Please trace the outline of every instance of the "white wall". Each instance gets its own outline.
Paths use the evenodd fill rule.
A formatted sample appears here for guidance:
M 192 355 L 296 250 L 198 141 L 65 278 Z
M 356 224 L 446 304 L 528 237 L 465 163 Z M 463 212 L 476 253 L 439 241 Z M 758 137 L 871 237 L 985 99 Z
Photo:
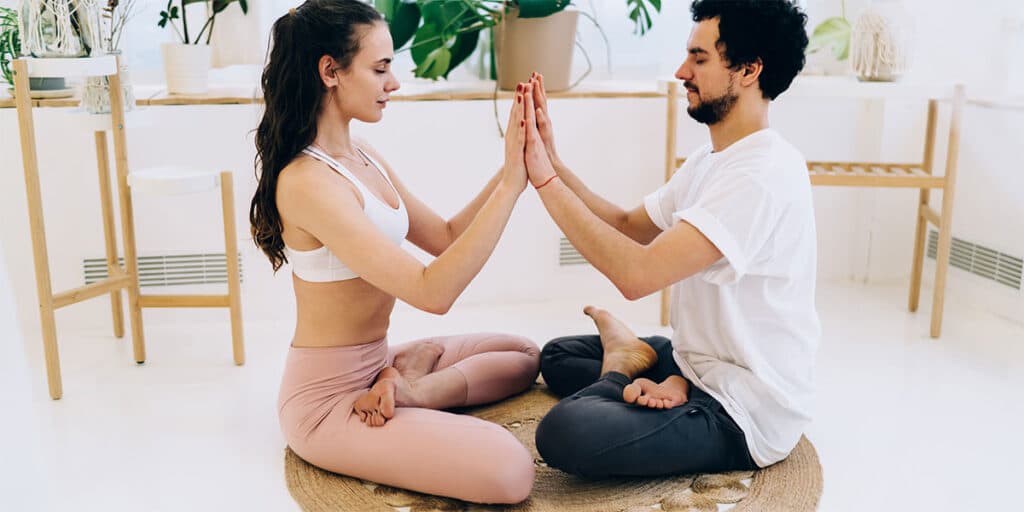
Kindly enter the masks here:
M 499 163 L 500 147 L 490 102 L 397 103 L 390 105 L 385 123 L 359 128 L 388 157 L 410 186 L 442 214 L 453 214 L 483 184 Z M 160 125 L 130 130 L 130 155 L 135 167 L 179 161 L 235 171 L 240 235 L 245 253 L 246 312 L 290 316 L 290 284 L 284 274 L 272 278 L 265 262 L 246 239 L 247 209 L 253 186 L 251 131 L 259 115 L 255 106 L 153 108 Z M 562 153 L 595 188 L 626 207 L 634 205 L 660 182 L 664 126 L 663 101 L 565 100 L 552 102 Z M 968 111 L 960 164 L 961 174 L 954 226 L 955 236 L 1015 255 L 1024 255 L 1024 189 L 1016 154 L 1024 142 L 1024 112 L 972 108 Z M 815 189 L 821 258 L 819 270 L 823 280 L 907 283 L 916 192 L 895 190 L 820 189 Z M 91 135 L 77 130 L 61 111 L 40 111 L 36 126 L 44 148 L 40 157 L 54 287 L 59 290 L 81 285 L 81 258 L 101 256 L 102 246 Z M 545 298 L 615 297 L 614 290 L 590 268 L 557 268 L 557 232 L 533 196 L 527 193 L 492 261 L 463 297 L 462 302 L 523 301 Z M 885 107 L 887 132 L 877 134 L 881 155 L 859 155 L 852 141 L 873 128 L 854 125 L 864 107 L 856 103 L 782 97 L 771 121 L 812 159 L 881 157 L 887 160 L 917 160 L 925 117 L 920 105 L 894 104 Z M 957 78 L 984 87 L 1000 65 L 991 58 L 1003 14 L 1010 11 L 1010 2 L 980 1 L 967 10 L 950 0 L 907 0 L 917 15 L 920 36 L 916 66 L 917 79 Z M 22 331 L 28 334 L 39 330 L 15 112 L 11 108 L 0 111 L 0 215 L 4 254 Z M 136 200 L 140 253 L 220 249 L 218 196 Z M 619 3 L 609 1 L 596 5 L 616 49 L 616 62 L 641 61 L 642 54 L 661 71 L 674 69 L 689 27 L 686 2 L 665 2 L 665 10 L 646 39 L 634 38 L 623 14 L 613 11 Z M 1024 300 L 1019 292 L 988 285 L 954 270 L 949 294 L 967 297 L 1008 317 L 1024 321 Z M 60 327 L 109 324 L 107 306 L 99 299 L 58 311 Z M 704 128 L 685 121 L 680 150 L 686 153 L 707 139 Z M 838 12 L 838 3 L 809 0 L 813 22 Z M 848 15 L 866 4 L 850 0 Z M 150 69 L 159 58 L 144 53 Z M 139 31 L 148 19 L 138 15 Z

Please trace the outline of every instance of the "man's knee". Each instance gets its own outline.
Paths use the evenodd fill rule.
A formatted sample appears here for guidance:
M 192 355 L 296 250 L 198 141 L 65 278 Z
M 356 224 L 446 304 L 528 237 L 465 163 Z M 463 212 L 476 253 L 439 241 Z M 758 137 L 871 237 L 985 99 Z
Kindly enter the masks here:
M 599 451 L 601 442 L 595 438 L 580 435 L 580 427 L 590 421 L 586 412 L 587 403 L 567 398 L 555 406 L 538 424 L 535 440 L 539 454 L 548 466 L 573 474 L 584 476 L 591 476 L 588 467 L 593 455 Z
M 571 337 L 555 338 L 543 346 L 539 359 L 541 376 L 551 391 L 560 396 L 566 396 L 576 391 L 567 388 L 568 384 L 563 366 L 564 362 L 574 354 L 566 347 L 577 339 Z

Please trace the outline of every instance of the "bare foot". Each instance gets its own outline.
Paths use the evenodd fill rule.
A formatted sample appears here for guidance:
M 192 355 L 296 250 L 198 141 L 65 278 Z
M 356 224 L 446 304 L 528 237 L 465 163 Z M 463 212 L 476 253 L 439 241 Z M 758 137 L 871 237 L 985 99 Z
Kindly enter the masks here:
M 599 332 L 604 353 L 601 374 L 603 375 L 611 371 L 622 373 L 628 377 L 632 378 L 652 367 L 658 360 L 657 354 L 652 347 L 638 338 L 628 327 L 605 310 L 588 305 L 583 311 L 595 321 Z
M 413 343 L 396 353 L 393 366 L 406 380 L 413 381 L 422 377 L 432 372 L 445 349 L 441 344 L 427 341 Z
M 660 384 L 645 378 L 638 378 L 624 388 L 623 397 L 625 402 L 657 409 L 670 409 L 684 404 L 688 399 L 689 384 L 684 378 L 677 376 L 671 376 Z
M 370 426 L 377 427 L 382 426 L 394 416 L 396 401 L 396 393 L 398 380 L 404 381 L 398 371 L 391 367 L 386 367 L 380 372 L 374 385 L 361 397 L 353 404 L 353 408 L 363 422 Z

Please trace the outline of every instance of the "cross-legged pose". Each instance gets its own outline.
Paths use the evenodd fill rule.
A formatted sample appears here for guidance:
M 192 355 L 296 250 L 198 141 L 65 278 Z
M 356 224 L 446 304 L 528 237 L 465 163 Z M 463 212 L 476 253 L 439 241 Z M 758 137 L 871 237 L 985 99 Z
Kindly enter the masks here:
M 255 136 L 261 175 L 250 213 L 254 239 L 276 269 L 291 264 L 297 311 L 296 327 L 287 358 L 278 404 L 281 429 L 291 449 L 309 463 L 334 472 L 407 489 L 482 503 L 517 503 L 527 498 L 533 485 L 534 467 L 530 453 L 508 432 L 498 425 L 441 409 L 494 402 L 527 389 L 539 371 L 539 347 L 520 336 L 488 333 L 429 338 L 388 349 L 387 332 L 396 298 L 435 315 L 445 313 L 489 258 L 527 181 L 524 159 L 525 132 L 522 94 L 510 113 L 504 165 L 476 198 L 450 220 L 444 220 L 413 195 L 376 150 L 350 136 L 350 121 L 378 122 L 391 94 L 400 87 L 390 68 L 394 49 L 387 25 L 374 8 L 359 0 L 309 0 L 276 21 L 272 30 L 272 49 L 262 79 L 266 109 Z M 398 246 L 405 239 L 437 257 L 426 266 Z M 426 165 L 417 172 L 433 172 Z
M 586 477 L 656 475 L 753 469 L 781 461 L 792 451 L 809 420 L 814 358 L 821 331 L 815 307 L 816 235 L 810 185 L 804 157 L 768 124 L 770 102 L 787 89 L 804 64 L 806 15 L 787 0 L 696 0 L 691 8 L 695 25 L 688 42 L 688 55 L 675 75 L 686 86 L 689 115 L 709 127 L 711 143 L 693 153 L 668 183 L 646 197 L 642 206 L 627 212 L 596 195 L 563 163 L 556 150 L 541 76 L 532 78 L 527 97 L 527 169 L 549 214 L 577 249 L 629 299 L 638 299 L 673 284 L 671 309 L 672 339 L 639 337 L 604 310 L 586 308 L 597 324 L 599 335 L 558 338 L 543 347 L 540 371 L 552 391 L 564 397 L 537 426 L 536 445 L 548 465 Z

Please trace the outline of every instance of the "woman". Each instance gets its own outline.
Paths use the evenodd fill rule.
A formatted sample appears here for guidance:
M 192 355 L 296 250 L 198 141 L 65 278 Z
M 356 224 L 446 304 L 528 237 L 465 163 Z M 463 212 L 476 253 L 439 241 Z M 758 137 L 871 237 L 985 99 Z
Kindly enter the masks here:
M 261 177 L 249 212 L 254 238 L 277 271 L 286 261 L 292 265 L 298 320 L 286 364 L 279 400 L 280 425 L 291 449 L 308 462 L 334 472 L 412 490 L 482 503 L 518 503 L 527 497 L 532 487 L 534 469 L 531 454 L 509 433 L 496 424 L 439 410 L 493 402 L 527 389 L 538 375 L 539 351 L 532 341 L 512 335 L 480 334 L 434 338 L 403 345 L 397 353 L 389 352 L 386 335 L 396 298 L 428 312 L 444 314 L 486 262 L 494 248 L 526 183 L 522 97 L 514 104 L 510 117 L 504 165 L 475 199 L 450 221 L 445 221 L 410 193 L 376 150 L 350 136 L 350 121 L 379 122 L 389 97 L 399 86 L 390 69 L 394 49 L 387 25 L 373 8 L 357 0 L 309 0 L 276 21 L 272 30 L 272 50 L 262 78 L 266 109 L 255 136 Z M 427 267 L 398 246 L 404 238 L 437 257 Z

